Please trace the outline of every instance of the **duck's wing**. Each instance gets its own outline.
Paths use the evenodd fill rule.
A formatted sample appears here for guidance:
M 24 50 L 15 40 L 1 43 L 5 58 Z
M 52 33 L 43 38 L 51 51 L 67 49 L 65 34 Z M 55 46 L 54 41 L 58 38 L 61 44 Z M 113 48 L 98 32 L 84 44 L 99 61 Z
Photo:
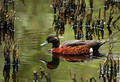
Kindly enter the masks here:
M 60 47 L 70 46 L 74 47 L 72 46 L 84 45 L 86 44 L 84 40 L 69 40 L 71 41 L 66 41 L 61 44 Z

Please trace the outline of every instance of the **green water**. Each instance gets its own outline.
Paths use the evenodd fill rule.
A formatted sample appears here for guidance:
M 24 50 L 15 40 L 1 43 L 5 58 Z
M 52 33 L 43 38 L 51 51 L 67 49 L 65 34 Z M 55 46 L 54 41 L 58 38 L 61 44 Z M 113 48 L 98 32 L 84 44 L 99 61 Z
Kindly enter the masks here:
M 76 75 L 76 80 L 79 82 L 81 82 L 80 81 L 82 77 L 85 81 L 91 78 L 91 77 L 95 77 L 95 79 L 99 82 L 101 82 L 103 78 L 99 79 L 99 63 L 103 63 L 106 58 L 105 56 L 108 54 L 109 50 L 109 44 L 107 43 L 100 48 L 100 51 L 101 55 L 104 55 L 104 57 L 94 58 L 90 58 L 84 62 L 76 62 L 78 63 L 70 62 L 66 61 L 62 59 L 59 60 L 59 64 L 57 68 L 52 70 L 48 69 L 44 63 L 40 61 L 41 59 L 47 61 L 52 61 L 52 55 L 50 54 L 51 44 L 49 44 L 43 47 L 40 47 L 40 44 L 44 42 L 49 34 L 55 34 L 55 31 L 54 33 L 52 25 L 53 17 L 53 9 L 51 8 L 50 7 L 51 0 L 25 0 L 25 7 L 22 3 L 21 1 L 22 0 L 16 1 L 15 7 L 16 5 L 16 16 L 17 20 L 15 20 L 15 40 L 19 45 L 20 64 L 19 65 L 18 73 L 16 74 L 16 78 L 18 82 L 33 82 L 33 72 L 35 71 L 40 72 L 40 67 L 42 67 L 44 69 L 45 73 L 50 75 L 51 81 L 52 82 L 73 82 L 71 79 L 69 69 L 71 70 L 73 76 L 74 72 Z M 117 55 L 119 58 L 120 51 L 119 46 L 120 48 L 119 41 L 120 43 L 119 37 L 120 33 L 118 32 L 114 29 L 115 30 L 114 33 L 115 33 L 114 38 L 115 44 L 114 42 L 113 54 L 116 58 Z M 61 42 L 74 39 L 74 34 L 72 28 L 71 28 L 67 26 L 67 27 L 63 36 L 65 38 L 60 38 L 60 42 Z M 1 55 L 0 60 L 0 82 L 5 82 L 4 80 L 3 73 L 4 63 L 3 48 L 4 47 L 0 46 L 0 51 Z M 98 16 L 98 10 L 99 8 L 103 8 L 103 0 L 94 0 L 95 11 L 94 12 L 94 16 Z M 12 68 L 11 66 L 10 73 L 10 82 L 13 82 L 12 75 Z M 46 80 L 44 76 L 42 79 L 39 79 L 40 82 L 46 82 Z M 108 32 L 105 32 L 105 40 L 108 40 Z M 114 16 L 116 17 L 119 15 L 117 14 Z M 118 74 L 118 78 L 119 80 L 119 76 Z

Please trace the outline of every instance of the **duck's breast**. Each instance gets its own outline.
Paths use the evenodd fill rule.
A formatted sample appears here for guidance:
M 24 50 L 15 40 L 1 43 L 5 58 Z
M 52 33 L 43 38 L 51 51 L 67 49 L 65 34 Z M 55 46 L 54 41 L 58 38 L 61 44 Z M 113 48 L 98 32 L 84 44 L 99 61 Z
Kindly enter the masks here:
M 91 47 L 87 45 L 81 45 L 79 46 L 73 46 L 75 47 L 70 46 L 60 47 L 54 48 L 52 49 L 52 53 L 61 54 L 68 54 L 72 55 L 79 54 L 89 54 L 90 53 L 90 49 Z

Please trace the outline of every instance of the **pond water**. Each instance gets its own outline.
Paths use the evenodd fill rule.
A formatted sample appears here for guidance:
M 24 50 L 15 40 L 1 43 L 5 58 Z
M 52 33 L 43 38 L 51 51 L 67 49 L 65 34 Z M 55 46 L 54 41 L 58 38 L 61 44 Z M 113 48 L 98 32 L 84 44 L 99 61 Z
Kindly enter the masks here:
M 70 71 L 73 77 L 74 73 L 76 74 L 76 78 L 77 82 L 81 82 L 81 79 L 85 80 L 84 81 L 88 80 L 92 77 L 93 77 L 98 81 L 96 82 L 101 82 L 103 81 L 102 77 L 100 80 L 99 77 L 99 63 L 103 64 L 104 60 L 105 60 L 107 55 L 109 51 L 109 44 L 107 43 L 100 48 L 100 52 L 99 57 L 94 56 L 90 57 L 84 57 L 78 62 L 70 62 L 65 59 L 59 58 L 61 59 L 53 58 L 51 53 L 50 52 L 51 46 L 53 45 L 49 44 L 43 47 L 40 46 L 40 44 L 44 42 L 49 34 L 55 34 L 55 33 L 52 26 L 53 18 L 53 9 L 51 8 L 50 7 L 51 0 L 25 0 L 25 7 L 23 4 L 21 1 L 21 0 L 15 2 L 16 10 L 15 30 L 15 34 L 14 38 L 15 40 L 19 45 L 19 49 L 20 61 L 19 65 L 18 72 L 17 71 L 14 77 L 12 65 L 10 68 L 10 76 L 8 76 L 9 82 L 32 82 L 33 80 L 33 75 L 34 71 L 37 71 L 39 74 L 42 69 L 43 69 L 46 74 L 48 74 L 51 80 L 51 82 L 73 82 L 72 78 L 71 80 Z M 117 56 L 118 58 L 120 54 L 119 50 L 120 45 L 118 45 L 120 41 L 119 38 L 120 33 L 116 31 L 114 32 L 118 33 L 114 35 L 115 39 L 113 40 L 115 41 L 114 43 L 113 54 L 116 59 Z M 63 36 L 64 37 L 59 39 L 61 43 L 65 41 L 74 39 L 74 34 L 72 28 L 68 27 L 67 27 Z M 5 82 L 5 77 L 3 77 L 4 65 L 4 61 L 3 48 L 4 47 L 0 46 L 0 51 L 1 55 L 0 60 L 0 82 Z M 96 0 L 94 3 L 95 9 L 94 9 L 96 13 L 95 15 L 97 16 L 99 10 L 96 9 L 99 9 L 104 4 L 103 0 L 99 1 L 101 0 Z M 54 66 L 47 67 L 47 63 L 46 65 L 45 62 L 50 62 L 52 61 L 54 62 L 50 64 Z M 39 79 L 40 82 L 46 82 L 46 80 L 45 75 L 43 78 Z M 106 32 L 105 36 L 105 40 L 108 40 L 108 33 Z M 120 75 L 119 74 L 117 78 L 120 79 Z M 90 0 L 87 0 L 87 4 L 89 4 L 88 1 Z M 54 61 L 55 59 L 55 63 Z

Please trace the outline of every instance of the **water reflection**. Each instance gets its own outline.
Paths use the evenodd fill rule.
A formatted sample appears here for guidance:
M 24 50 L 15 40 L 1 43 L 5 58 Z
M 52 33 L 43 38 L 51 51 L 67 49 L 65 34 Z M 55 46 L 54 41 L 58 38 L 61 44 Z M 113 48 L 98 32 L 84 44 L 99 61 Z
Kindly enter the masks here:
M 9 82 L 10 76 L 10 66 L 9 65 L 5 65 L 3 71 L 3 75 L 5 82 Z
M 56 69 L 59 65 L 60 61 L 59 57 L 60 58 L 66 61 L 71 62 L 85 62 L 95 58 L 98 58 L 104 56 L 99 53 L 93 53 L 91 56 L 91 54 L 77 55 L 70 55 L 56 54 L 52 54 L 52 61 L 48 61 L 42 60 L 40 61 L 43 62 L 46 66 L 47 68 L 53 70 L 51 69 Z
M 18 82 L 17 76 L 18 78 L 17 74 L 18 76 L 18 64 L 14 65 L 13 64 L 13 69 L 12 76 L 13 82 Z
M 3 74 L 3 75 L 5 82 L 9 82 L 10 78 L 10 67 L 12 66 L 8 65 L 4 65 Z M 18 80 L 17 81 L 18 69 L 18 65 L 13 65 L 12 78 L 13 82 L 17 82 Z
M 86 60 L 90 60 L 91 56 L 92 57 L 90 54 L 80 55 L 65 55 L 57 54 L 53 54 L 54 57 L 63 59 L 64 60 L 70 62 L 84 62 Z
M 4 81 L 6 82 L 10 82 L 10 76 L 12 76 L 12 78 L 13 82 L 18 82 L 17 76 L 18 74 L 18 66 L 19 60 L 18 49 L 18 45 L 19 44 L 15 43 L 14 38 L 14 32 L 9 30 L 10 29 L 1 29 L 0 32 L 0 41 L 1 45 L 5 45 L 2 47 L 4 47 L 4 51 L 3 51 L 5 62 L 4 68 L 3 69 L 3 73 Z M 12 67 L 12 74 L 11 74 L 10 70 L 11 72 L 11 65 Z M 11 55 L 12 53 L 12 57 L 11 59 Z M 12 65 L 11 63 L 12 60 Z
M 100 74 L 99 79 L 101 79 L 102 77 L 103 81 L 104 82 L 117 82 L 117 75 L 119 72 L 119 57 L 118 60 L 114 60 L 113 56 L 111 55 L 113 54 L 109 54 L 106 60 L 104 62 L 102 66 L 101 63 L 99 63 L 100 67 L 100 73 L 99 71 Z
M 52 56 L 52 61 L 48 61 L 50 62 L 43 60 L 40 61 L 42 62 L 46 65 L 48 69 L 56 69 L 59 65 L 59 58 Z
M 14 40 L 12 39 L 13 36 L 7 33 L 5 33 L 5 34 L 3 33 L 4 37 L 3 38 L 4 39 L 4 46 L 3 47 L 4 47 L 4 51 L 3 54 L 4 54 L 4 58 L 5 58 L 5 65 L 10 65 L 11 62 L 10 62 L 11 61 L 10 54 L 11 54 L 11 51 L 13 53 L 13 64 L 15 62 L 15 58 L 17 60 L 16 54 L 17 54 L 16 51 L 17 51 L 17 44 L 15 43 Z M 12 50 L 11 50 L 11 47 L 12 47 Z M 12 46 L 13 46 L 13 47 Z
M 3 52 L 5 64 L 3 70 L 3 75 L 5 82 L 9 82 L 10 80 L 11 71 L 10 73 L 11 66 L 13 66 L 12 71 L 13 69 L 12 74 L 12 78 L 13 82 L 16 82 L 17 81 L 16 77 L 17 79 L 18 69 L 18 64 L 19 60 L 18 51 L 18 46 L 15 42 L 14 37 L 14 22 L 15 12 L 13 11 L 14 9 L 14 1 L 10 1 L 10 2 L 6 0 L 4 0 L 4 7 L 2 7 L 2 3 L 0 3 L 0 45 L 4 47 L 4 51 Z M 12 11 L 11 8 L 8 7 L 11 6 L 12 4 Z M 12 53 L 12 57 L 11 59 L 11 55 Z M 11 63 L 12 60 L 12 65 Z

